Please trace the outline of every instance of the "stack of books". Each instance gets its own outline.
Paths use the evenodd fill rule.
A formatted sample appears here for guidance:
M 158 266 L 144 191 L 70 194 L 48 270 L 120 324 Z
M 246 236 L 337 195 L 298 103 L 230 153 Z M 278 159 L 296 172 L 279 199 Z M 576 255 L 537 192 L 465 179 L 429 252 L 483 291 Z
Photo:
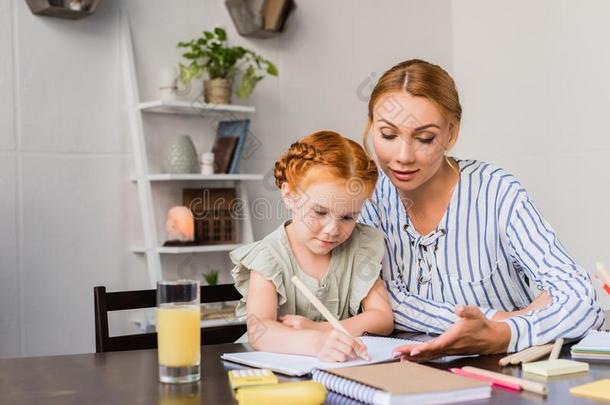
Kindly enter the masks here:
M 591 330 L 580 342 L 571 348 L 571 354 L 572 358 L 594 361 L 610 361 L 610 332 L 599 331 Z

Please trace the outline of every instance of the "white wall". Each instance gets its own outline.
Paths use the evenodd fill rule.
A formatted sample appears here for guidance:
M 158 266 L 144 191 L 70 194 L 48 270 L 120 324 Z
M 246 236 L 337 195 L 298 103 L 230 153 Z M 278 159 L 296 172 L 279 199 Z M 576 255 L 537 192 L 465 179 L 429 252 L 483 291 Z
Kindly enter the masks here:
M 610 184 L 609 180 L 610 132 L 606 120 L 610 103 L 610 52 L 607 45 L 610 32 L 606 17 L 610 12 L 610 3 L 604 0 L 581 2 L 549 0 L 533 2 L 524 0 L 508 1 L 461 0 L 452 2 L 452 28 L 453 73 L 459 86 L 464 115 L 461 137 L 456 153 L 461 156 L 481 159 L 501 165 L 519 177 L 548 221 L 555 227 L 561 241 L 580 264 L 592 271 L 595 261 L 600 260 L 610 265 L 610 238 L 607 231 L 610 226 Z M 610 298 L 598 288 L 600 300 L 606 308 L 610 308 Z
M 417 56 L 431 59 L 446 66 L 451 66 L 450 13 L 449 2 L 388 0 L 383 10 L 372 0 L 355 3 L 345 0 L 326 2 L 300 0 L 286 32 L 275 39 L 259 40 L 238 37 L 221 0 L 183 0 L 170 2 L 159 0 L 104 0 L 96 15 L 76 22 L 32 15 L 23 0 L 0 2 L 0 249 L 0 357 L 86 352 L 94 351 L 92 286 L 105 284 L 109 290 L 148 288 L 143 258 L 130 253 L 129 246 L 142 238 L 135 186 L 128 181 L 130 169 L 130 141 L 127 134 L 119 44 L 119 4 L 130 16 L 142 100 L 156 98 L 159 69 L 176 63 L 180 54 L 174 45 L 218 24 L 226 26 L 231 42 L 249 46 L 278 64 L 281 77 L 265 79 L 249 102 L 257 107 L 251 130 L 262 146 L 244 163 L 244 170 L 267 173 L 277 156 L 293 141 L 317 129 L 333 128 L 359 140 L 364 123 L 368 82 L 396 61 Z M 213 133 L 210 123 L 203 120 L 148 116 L 145 123 L 153 161 L 165 136 L 175 133 L 190 133 L 200 151 L 210 147 Z M 278 193 L 265 181 L 266 186 L 252 185 L 252 197 L 277 201 Z M 255 223 L 255 236 L 262 237 L 282 221 L 276 216 Z M 163 260 L 169 278 L 188 257 Z M 196 266 L 205 266 L 202 256 L 195 259 Z
M 589 268 L 597 258 L 610 263 L 605 230 L 610 224 L 607 203 L 609 196 L 606 159 L 610 156 L 610 143 L 603 117 L 610 95 L 609 58 L 605 42 L 610 30 L 602 22 L 610 7 L 602 1 L 573 5 L 569 1 L 518 2 L 386 0 L 383 7 L 371 0 L 299 1 L 286 32 L 276 38 L 263 40 L 238 37 L 221 0 L 128 0 L 104 0 L 96 15 L 80 21 L 68 21 L 31 15 L 23 0 L 12 0 L 0 3 L 0 357 L 85 352 L 94 350 L 92 286 L 105 285 L 111 290 L 148 287 L 144 259 L 129 252 L 129 246 L 142 238 L 135 186 L 127 180 L 130 170 L 130 142 L 127 134 L 119 44 L 119 4 L 126 8 L 131 20 L 140 90 L 143 99 L 156 98 L 159 69 L 177 62 L 180 54 L 175 44 L 219 23 L 227 28 L 231 42 L 249 46 L 278 64 L 281 77 L 265 79 L 249 102 L 257 107 L 251 130 L 261 147 L 243 163 L 246 171 L 267 173 L 278 155 L 295 139 L 318 129 L 331 128 L 359 140 L 366 116 L 366 98 L 376 77 L 397 61 L 418 56 L 446 67 L 457 79 L 465 112 L 461 138 L 456 154 L 501 164 L 519 176 L 577 261 Z M 210 147 L 214 131 L 206 120 L 150 116 L 145 123 L 153 161 L 165 136 L 175 133 L 190 133 L 200 151 Z M 252 197 L 276 202 L 278 197 L 271 180 L 251 186 Z M 281 223 L 277 215 L 255 222 L 255 236 L 260 238 Z M 169 278 L 189 257 L 163 260 Z M 207 266 L 206 257 L 195 257 L 196 266 Z M 225 256 L 213 258 L 227 265 Z
M 130 271 L 137 266 L 137 258 L 126 251 L 128 232 L 124 225 L 131 212 L 135 195 L 127 179 L 128 150 L 121 104 L 121 90 L 117 43 L 118 35 L 117 5 L 111 1 L 106 2 L 95 18 L 72 22 L 32 16 L 24 1 L 13 0 L 0 5 L 0 190 L 0 230 L 0 357 L 86 351 L 93 347 L 92 287 L 100 283 L 116 289 L 129 285 Z

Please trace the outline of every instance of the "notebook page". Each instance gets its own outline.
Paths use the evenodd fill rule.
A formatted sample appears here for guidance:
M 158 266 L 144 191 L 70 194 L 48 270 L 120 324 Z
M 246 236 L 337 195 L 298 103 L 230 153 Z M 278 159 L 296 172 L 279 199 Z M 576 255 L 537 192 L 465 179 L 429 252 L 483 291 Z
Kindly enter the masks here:
M 364 336 L 360 338 L 366 346 L 370 361 L 359 359 L 343 362 L 323 362 L 314 357 L 257 351 L 238 353 L 226 353 L 221 356 L 222 359 L 254 367 L 265 368 L 269 368 L 278 373 L 298 376 L 307 374 L 315 368 L 326 369 L 345 367 L 377 363 L 387 361 L 393 359 L 392 352 L 398 346 L 410 343 L 420 343 L 414 341 L 384 337 L 368 336 Z

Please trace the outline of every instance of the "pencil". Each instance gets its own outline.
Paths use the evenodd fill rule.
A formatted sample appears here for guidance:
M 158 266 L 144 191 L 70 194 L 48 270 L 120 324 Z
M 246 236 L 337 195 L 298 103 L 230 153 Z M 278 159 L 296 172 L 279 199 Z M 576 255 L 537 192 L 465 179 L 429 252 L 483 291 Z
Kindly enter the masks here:
M 302 282 L 297 276 L 293 276 L 291 280 L 297 288 L 324 317 L 335 329 L 340 331 L 350 336 L 351 335 L 344 327 L 332 314 L 324 305 Z M 365 360 L 370 360 L 367 355 L 356 350 L 357 355 Z
M 564 338 L 557 338 L 555 342 L 552 349 L 550 356 L 549 355 L 549 360 L 553 360 L 558 359 L 564 342 Z
M 547 345 L 535 346 L 532 349 L 532 350 L 526 353 L 522 354 L 517 358 L 517 362 L 511 364 L 520 364 L 535 361 L 547 355 L 551 352 L 553 348 L 553 344 L 545 344 Z
M 598 262 L 596 264 L 596 270 L 600 277 L 602 282 L 606 284 L 610 285 L 610 274 L 606 268 L 604 267 L 602 263 Z
M 542 395 L 547 395 L 547 389 L 546 385 L 540 383 L 527 380 L 498 373 L 470 366 L 466 366 L 461 369 L 472 374 L 476 374 L 490 378 L 510 384 L 514 384 L 520 386 L 524 390 L 536 393 Z
M 596 265 L 597 277 L 601 284 L 604 290 L 609 294 L 610 294 L 610 272 L 599 262 L 597 262 Z
M 535 360 L 540 358 L 544 356 L 549 353 L 553 349 L 551 344 L 540 346 L 533 346 L 516 353 L 504 357 L 499 360 L 499 366 L 515 365 Z

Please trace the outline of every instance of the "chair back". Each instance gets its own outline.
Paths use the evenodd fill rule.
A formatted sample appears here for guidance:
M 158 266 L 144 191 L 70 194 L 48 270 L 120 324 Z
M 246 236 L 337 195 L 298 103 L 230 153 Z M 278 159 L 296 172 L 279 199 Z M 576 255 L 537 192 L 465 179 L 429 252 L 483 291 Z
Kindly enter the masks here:
M 157 333 L 146 333 L 131 335 L 109 336 L 108 317 L 108 312 L 156 307 L 156 289 L 144 290 L 106 292 L 105 286 L 96 286 L 94 290 L 95 332 L 96 352 L 103 352 L 148 349 L 157 348 Z M 246 324 L 229 324 L 225 325 L 201 328 L 201 339 L 202 345 L 225 343 L 233 342 L 246 332 Z M 201 286 L 200 294 L 202 303 L 210 303 L 240 300 L 241 296 L 232 283 L 212 286 Z

